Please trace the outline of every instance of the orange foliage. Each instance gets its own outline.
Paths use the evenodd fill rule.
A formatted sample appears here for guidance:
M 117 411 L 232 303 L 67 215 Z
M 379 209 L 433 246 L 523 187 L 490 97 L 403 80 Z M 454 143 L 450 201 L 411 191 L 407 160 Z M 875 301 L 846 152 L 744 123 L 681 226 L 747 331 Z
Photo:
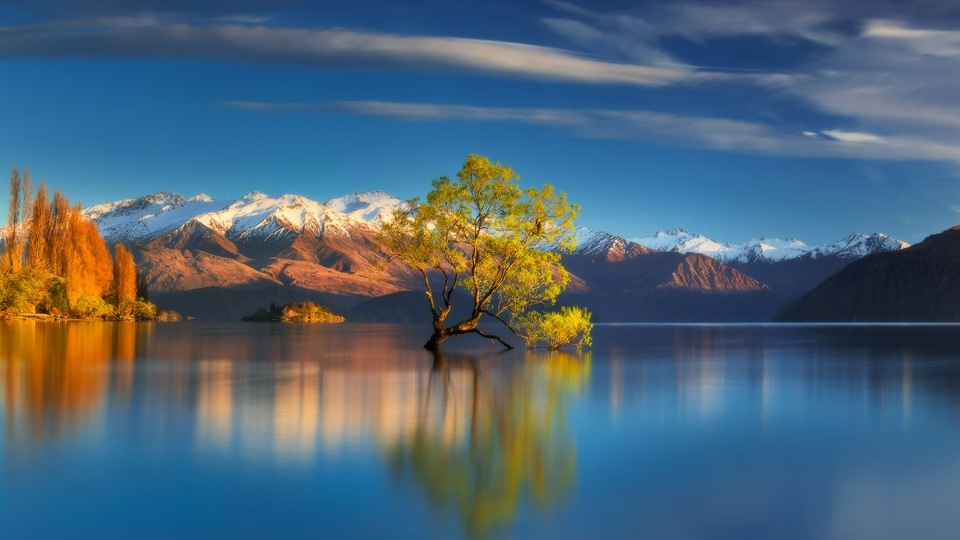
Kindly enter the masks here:
M 113 259 L 96 225 L 84 217 L 80 205 L 71 205 L 67 197 L 57 189 L 50 198 L 46 185 L 41 183 L 34 197 L 32 184 L 27 170 L 22 176 L 14 166 L 10 181 L 9 220 L 5 242 L 4 267 L 14 272 L 26 269 L 46 276 L 52 274 L 63 278 L 68 307 L 72 309 L 80 297 L 92 297 L 103 298 L 115 287 L 117 305 L 126 300 L 136 300 L 138 272 L 131 254 L 123 245 L 117 246 L 117 260 Z
M 28 230 L 29 243 L 27 249 L 26 267 L 45 272 L 50 272 L 52 260 L 52 240 L 53 216 L 51 202 L 48 197 L 48 191 L 44 182 L 40 182 L 31 213 L 31 219 Z
M 137 271 L 132 254 L 126 248 L 123 244 L 117 244 L 115 248 L 115 257 L 113 273 L 116 286 L 116 298 L 118 308 L 122 302 L 130 300 L 136 300 L 137 292 Z

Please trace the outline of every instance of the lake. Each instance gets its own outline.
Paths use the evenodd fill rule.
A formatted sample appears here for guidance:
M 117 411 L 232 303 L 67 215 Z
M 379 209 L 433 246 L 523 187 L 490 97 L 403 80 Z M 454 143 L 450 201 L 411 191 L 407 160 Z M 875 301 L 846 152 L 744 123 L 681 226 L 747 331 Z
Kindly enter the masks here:
M 7 538 L 781 538 L 960 538 L 960 326 L 674 325 L 608 325 L 595 328 L 594 347 L 581 353 L 505 352 L 485 340 L 448 341 L 449 350 L 437 357 L 420 348 L 430 332 L 425 327 L 382 324 L 307 325 L 164 323 L 0 322 L 0 537 Z

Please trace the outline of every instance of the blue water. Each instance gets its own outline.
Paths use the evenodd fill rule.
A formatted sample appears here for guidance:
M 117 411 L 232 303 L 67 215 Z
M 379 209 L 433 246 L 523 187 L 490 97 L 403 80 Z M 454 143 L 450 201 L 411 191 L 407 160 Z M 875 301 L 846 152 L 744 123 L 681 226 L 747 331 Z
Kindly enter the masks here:
M 5 538 L 765 538 L 957 538 L 960 529 L 960 326 L 598 325 L 591 351 L 564 353 L 503 352 L 486 340 L 450 342 L 449 352 L 437 358 L 421 348 L 426 328 L 400 325 L 120 324 L 0 322 L 0 537 Z

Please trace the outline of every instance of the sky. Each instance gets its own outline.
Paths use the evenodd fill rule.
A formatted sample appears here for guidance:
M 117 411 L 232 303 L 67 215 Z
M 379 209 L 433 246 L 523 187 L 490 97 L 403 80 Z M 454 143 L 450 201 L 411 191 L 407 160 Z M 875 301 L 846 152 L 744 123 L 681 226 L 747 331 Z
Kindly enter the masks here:
M 233 200 L 253 190 L 273 195 L 296 193 L 322 202 L 354 191 L 385 190 L 403 199 L 425 195 L 435 177 L 454 176 L 470 152 L 513 166 L 524 185 L 554 184 L 582 207 L 578 224 L 631 238 L 675 227 L 736 243 L 754 237 L 797 238 L 811 244 L 828 243 L 854 232 L 880 232 L 913 243 L 960 222 L 960 7 L 956 0 L 736 1 L 503 0 L 333 1 L 177 0 L 0 0 L 0 167 L 20 166 L 85 206 L 163 191 Z

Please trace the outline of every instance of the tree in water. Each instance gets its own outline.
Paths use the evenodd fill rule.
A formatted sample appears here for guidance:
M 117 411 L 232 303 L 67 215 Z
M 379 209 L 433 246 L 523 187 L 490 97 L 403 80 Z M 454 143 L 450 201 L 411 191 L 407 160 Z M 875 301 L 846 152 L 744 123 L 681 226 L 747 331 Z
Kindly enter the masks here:
M 471 153 L 467 158 L 455 181 L 442 177 L 434 181 L 425 201 L 414 199 L 394 213 L 391 220 L 383 225 L 379 238 L 382 248 L 390 255 L 407 263 L 422 275 L 432 316 L 433 333 L 424 348 L 435 351 L 448 337 L 473 333 L 497 340 L 507 348 L 513 348 L 500 337 L 478 328 L 483 317 L 496 320 L 516 335 L 520 318 L 533 307 L 552 304 L 568 283 L 569 276 L 560 263 L 560 252 L 575 248 L 574 221 L 580 208 L 567 202 L 566 195 L 549 185 L 523 190 L 518 186 L 518 177 L 510 167 L 492 162 L 486 157 Z M 469 298 L 469 313 L 461 320 L 449 323 L 457 288 L 465 291 Z

